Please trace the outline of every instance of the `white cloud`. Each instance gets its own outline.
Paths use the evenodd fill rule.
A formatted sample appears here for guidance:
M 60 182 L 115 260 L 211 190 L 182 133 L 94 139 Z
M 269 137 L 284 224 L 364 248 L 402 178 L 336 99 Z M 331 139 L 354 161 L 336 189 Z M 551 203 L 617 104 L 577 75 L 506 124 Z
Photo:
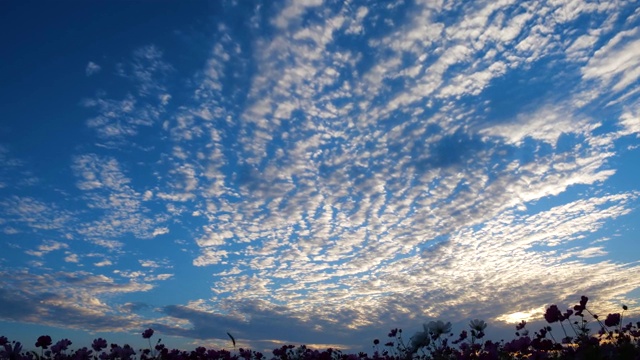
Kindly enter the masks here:
M 148 45 L 140 48 L 134 51 L 133 60 L 130 66 L 130 72 L 123 72 L 123 76 L 131 78 L 137 81 L 139 95 L 146 96 L 155 93 L 161 93 L 160 98 L 163 103 L 165 102 L 165 95 L 164 77 L 173 70 L 172 66 L 164 61 L 162 51 L 154 45 Z
M 139 264 L 140 263 L 142 267 L 146 267 L 157 268 L 161 266 L 156 262 L 152 260 L 139 260 Z
M 620 124 L 622 128 L 619 133 L 620 136 L 631 135 L 635 134 L 637 138 L 640 137 L 640 107 L 636 107 L 635 109 L 627 109 L 620 117 Z
M 275 25 L 280 28 L 285 28 L 295 19 L 299 19 L 302 14 L 309 8 L 313 8 L 321 6 L 324 0 L 297 0 L 295 1 L 290 1 L 284 9 L 280 13 L 274 21 Z
M 228 252 L 224 250 L 216 250 L 212 248 L 204 248 L 200 250 L 201 254 L 193 260 L 193 266 L 202 266 L 213 265 L 221 263 L 228 256 Z
M 345 32 L 347 34 L 361 34 L 364 32 L 363 21 L 369 12 L 368 8 L 364 6 L 360 6 L 356 11 L 355 16 L 350 23 L 349 26 Z
M 173 274 L 159 274 L 155 275 L 152 275 L 144 277 L 144 280 L 147 281 L 162 281 L 167 280 L 173 277 L 175 275 Z
M 589 119 L 582 119 L 576 118 L 570 114 L 570 110 L 557 106 L 544 106 L 530 114 L 522 114 L 512 121 L 497 125 L 483 130 L 482 133 L 493 136 L 500 136 L 506 138 L 508 142 L 517 145 L 521 145 L 526 138 L 530 138 L 544 142 L 550 145 L 554 146 L 562 134 L 580 134 L 587 133 L 595 127 L 595 125 L 590 125 Z
M 30 250 L 27 251 L 28 254 L 40 257 L 50 252 L 62 249 L 70 248 L 66 243 L 50 240 L 45 240 L 42 244 L 37 247 L 38 251 L 34 251 Z
M 109 260 L 106 259 L 104 260 L 93 264 L 97 267 L 101 267 L 113 265 L 113 263 Z
M 107 237 L 115 237 L 125 233 L 131 233 L 140 238 L 151 238 L 163 232 L 164 227 L 155 227 L 160 223 L 164 222 L 165 217 L 159 216 L 152 218 L 146 215 L 144 210 L 146 205 L 141 201 L 148 193 L 142 195 L 131 186 L 131 179 L 124 173 L 118 160 L 114 158 L 102 157 L 95 154 L 87 154 L 75 157 L 72 168 L 79 180 L 77 184 L 78 188 L 84 192 L 83 197 L 89 208 L 102 209 L 103 214 L 90 222 L 81 224 L 78 231 L 82 236 L 93 238 L 100 242 Z M 114 245 L 108 243 L 102 242 L 101 245 Z
M 606 85 L 613 83 L 612 90 L 617 92 L 623 90 L 633 83 L 637 81 L 640 76 L 640 40 L 636 39 L 639 29 L 639 28 L 621 32 L 614 37 L 606 44 L 597 50 L 594 55 L 582 69 L 584 79 L 598 79 Z
M 589 31 L 589 33 L 576 38 L 566 50 L 567 56 L 569 56 L 572 60 L 577 61 L 586 62 L 589 58 L 589 56 L 599 37 L 598 35 L 598 31 Z
M 7 235 L 11 235 L 18 234 L 20 231 L 14 228 L 9 226 L 10 227 L 7 227 L 3 228 L 3 233 Z
M 66 257 L 64 259 L 65 262 L 78 263 L 79 263 L 79 258 L 78 254 L 68 253 Z
M 95 63 L 90 61 L 87 65 L 85 70 L 86 76 L 90 76 L 100 72 L 101 68 L 98 64 Z
M 167 105 L 171 98 L 171 95 L 169 94 L 162 94 L 158 96 L 162 104 L 163 105 Z
M 143 200 L 146 201 L 150 200 L 153 196 L 153 192 L 149 190 L 146 190 L 143 195 Z
M 123 247 L 124 243 L 121 242 L 116 240 L 93 239 L 89 240 L 95 244 L 102 247 L 106 248 L 110 250 L 117 250 Z
M 47 230 L 60 230 L 64 228 L 74 216 L 74 213 L 66 209 L 62 209 L 57 205 L 53 203 L 46 203 L 31 197 L 10 196 L 0 200 L 0 208 L 3 212 L 3 219 L 6 224 L 12 224 L 16 227 L 21 224 L 33 229 Z
M 169 233 L 169 229 L 166 227 L 160 227 L 162 228 L 157 228 L 153 230 L 152 236 L 154 237 L 159 235 L 163 235 Z

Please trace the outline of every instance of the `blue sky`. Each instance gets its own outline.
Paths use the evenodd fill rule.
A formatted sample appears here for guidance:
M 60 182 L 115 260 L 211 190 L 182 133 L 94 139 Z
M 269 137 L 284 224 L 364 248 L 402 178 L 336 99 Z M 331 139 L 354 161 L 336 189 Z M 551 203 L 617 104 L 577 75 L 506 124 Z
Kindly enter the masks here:
M 400 327 L 411 333 L 427 320 L 442 319 L 461 325 L 474 318 L 486 319 L 495 332 L 509 338 L 516 321 L 540 319 L 548 304 L 574 305 L 582 294 L 590 296 L 595 312 L 614 312 L 627 303 L 632 317 L 638 317 L 640 169 L 640 10 L 635 1 L 421 1 L 375 2 L 306 0 L 285 2 L 218 1 L 212 2 L 1 2 L 0 11 L 2 59 L 0 63 L 0 328 L 7 337 L 29 343 L 42 334 L 71 339 L 81 347 L 99 335 L 113 342 L 145 345 L 138 334 L 152 326 L 168 345 L 189 350 L 200 345 L 230 348 L 228 331 L 245 347 L 270 350 L 284 343 L 305 343 L 367 351 L 374 336 L 383 338 L 391 327 Z

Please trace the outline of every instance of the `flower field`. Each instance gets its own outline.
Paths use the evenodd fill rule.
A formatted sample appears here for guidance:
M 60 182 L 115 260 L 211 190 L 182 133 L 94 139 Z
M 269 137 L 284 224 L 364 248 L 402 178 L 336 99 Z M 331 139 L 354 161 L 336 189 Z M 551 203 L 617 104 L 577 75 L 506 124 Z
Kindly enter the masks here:
M 95 339 L 91 345 L 73 351 L 68 349 L 72 342 L 65 338 L 54 343 L 50 335 L 39 336 L 34 345 L 41 351 L 24 351 L 21 342 L 11 341 L 6 336 L 0 336 L 0 360 L 268 360 L 370 360 L 488 359 L 640 359 L 640 322 L 624 324 L 624 312 L 628 308 L 623 304 L 621 313 L 608 314 L 603 320 L 587 308 L 588 298 L 583 295 L 578 304 L 563 313 L 555 304 L 548 307 L 543 317 L 548 325 L 531 333 L 527 327 L 527 323 L 523 321 L 515 326 L 515 336 L 513 340 L 496 342 L 484 339 L 487 325 L 484 321 L 476 319 L 470 321 L 468 330 L 463 330 L 456 337 L 451 331 L 451 322 L 432 321 L 423 325 L 423 329 L 405 340 L 402 329 L 394 328 L 387 334 L 388 340 L 383 342 L 378 339 L 373 340 L 373 352 L 369 354 L 362 352 L 355 354 L 344 353 L 335 349 L 316 350 L 304 346 L 284 345 L 268 354 L 241 348 L 235 350 L 235 340 L 232 335 L 228 334 L 234 345 L 234 351 L 209 349 L 200 346 L 191 351 L 169 349 L 158 340 L 154 346 L 151 342 L 154 332 L 152 328 L 142 332 L 142 337 L 149 340 L 149 348 L 135 350 L 129 345 L 110 344 L 103 338 Z

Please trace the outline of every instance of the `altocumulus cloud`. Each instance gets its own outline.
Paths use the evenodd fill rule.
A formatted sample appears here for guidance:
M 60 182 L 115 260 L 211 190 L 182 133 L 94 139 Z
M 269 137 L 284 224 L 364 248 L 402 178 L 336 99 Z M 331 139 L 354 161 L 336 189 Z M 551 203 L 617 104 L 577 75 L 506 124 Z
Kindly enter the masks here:
M 92 133 L 68 153 L 64 179 L 50 179 L 51 185 L 19 183 L 17 175 L 0 169 L 0 190 L 12 192 L 0 200 L 0 222 L 11 254 L 29 255 L 30 269 L 3 254 L 0 265 L 8 285 L 0 291 L 0 317 L 5 320 L 105 331 L 134 331 L 149 326 L 166 335 L 224 344 L 229 330 L 243 346 L 267 347 L 288 341 L 363 348 L 363 338 L 382 335 L 392 326 L 410 327 L 435 317 L 457 322 L 479 317 L 499 326 L 523 318 L 539 318 L 549 302 L 571 303 L 585 293 L 595 299 L 601 311 L 611 311 L 624 301 L 636 317 L 639 263 L 617 253 L 635 244 L 629 218 L 637 217 L 640 189 L 621 185 L 620 174 L 630 165 L 620 160 L 637 152 L 640 131 L 638 77 L 640 14 L 632 1 L 472 2 L 335 3 L 318 0 L 272 4 L 225 4 L 205 40 L 194 35 L 182 45 L 207 49 L 198 66 L 186 66 L 170 44 L 139 45 L 128 60 L 112 59 L 86 65 L 85 74 L 118 80 L 126 91 L 107 88 L 78 100 L 91 115 L 82 119 L 82 130 Z M 0 162 L 19 168 L 30 166 L 7 146 L 1 146 Z

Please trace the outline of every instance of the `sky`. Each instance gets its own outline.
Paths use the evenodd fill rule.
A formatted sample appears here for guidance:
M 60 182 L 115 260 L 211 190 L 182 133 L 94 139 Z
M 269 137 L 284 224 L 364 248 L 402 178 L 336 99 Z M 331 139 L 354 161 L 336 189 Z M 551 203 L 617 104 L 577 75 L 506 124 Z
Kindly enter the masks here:
M 489 322 L 487 331 L 513 338 L 515 322 L 539 320 L 548 305 L 573 306 L 585 294 L 596 313 L 618 312 L 624 303 L 631 318 L 640 316 L 640 79 L 640 7 L 636 0 L 462 1 L 242 1 L 116 1 L 0 1 L 0 334 L 30 344 L 40 335 L 71 339 L 80 348 L 99 336 L 116 343 L 146 346 L 139 333 L 151 326 L 168 346 L 191 350 L 198 345 L 231 348 L 227 331 L 243 346 L 262 351 L 290 343 L 371 351 L 371 341 L 400 326 L 408 336 L 432 319 L 450 321 L 460 330 L 475 317 Z

